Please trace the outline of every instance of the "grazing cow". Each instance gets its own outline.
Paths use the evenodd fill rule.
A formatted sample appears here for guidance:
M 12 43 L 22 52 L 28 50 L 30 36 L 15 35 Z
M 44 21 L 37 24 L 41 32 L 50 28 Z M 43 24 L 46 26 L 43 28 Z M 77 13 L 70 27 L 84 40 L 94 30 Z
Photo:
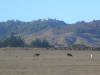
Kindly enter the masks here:
M 41 56 L 39 55 L 41 54 L 38 53 L 34 54 L 34 56 Z
M 70 53 L 67 53 L 67 56 L 74 56 Z

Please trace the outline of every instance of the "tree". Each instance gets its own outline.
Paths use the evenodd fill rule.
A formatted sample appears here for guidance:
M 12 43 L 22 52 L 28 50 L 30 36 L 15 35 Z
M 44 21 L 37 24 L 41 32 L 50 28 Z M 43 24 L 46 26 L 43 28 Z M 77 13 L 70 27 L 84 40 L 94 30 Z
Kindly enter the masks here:
M 4 46 L 9 47 L 24 47 L 24 43 L 25 45 L 24 40 L 19 37 L 12 35 L 10 37 L 6 38 L 3 42 Z
M 37 39 L 33 41 L 32 40 L 31 45 L 33 47 L 41 47 L 41 40 L 39 39 Z
M 5 47 L 4 43 L 1 41 L 0 42 L 0 48 L 3 47 Z
M 48 41 L 47 40 L 43 40 L 37 39 L 33 41 L 32 40 L 31 47 L 42 48 L 46 48 L 51 47 Z
M 46 40 L 43 40 L 42 43 L 41 47 L 42 46 L 44 48 L 46 48 L 51 47 L 50 43 Z

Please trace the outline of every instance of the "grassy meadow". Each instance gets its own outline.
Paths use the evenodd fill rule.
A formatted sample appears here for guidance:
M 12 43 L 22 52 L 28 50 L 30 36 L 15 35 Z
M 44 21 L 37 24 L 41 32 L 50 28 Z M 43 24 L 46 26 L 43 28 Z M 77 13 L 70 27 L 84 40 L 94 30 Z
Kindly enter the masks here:
M 98 51 L 74 51 L 58 50 L 52 50 L 40 49 L 24 48 L 1 48 L 0 51 L 0 75 L 100 75 L 100 52 Z M 67 53 L 70 53 L 74 56 L 67 56 Z M 93 54 L 93 58 L 91 60 L 90 55 L 91 54 Z M 39 56 L 35 56 L 36 53 L 38 53 L 41 55 Z

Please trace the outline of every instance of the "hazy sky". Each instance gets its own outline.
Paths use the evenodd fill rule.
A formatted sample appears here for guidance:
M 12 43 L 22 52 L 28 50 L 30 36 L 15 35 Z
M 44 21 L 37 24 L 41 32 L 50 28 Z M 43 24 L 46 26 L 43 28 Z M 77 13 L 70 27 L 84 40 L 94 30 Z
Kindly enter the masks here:
M 40 19 L 47 18 L 55 18 L 57 19 L 66 21 L 68 23 L 72 23 L 78 21 L 84 20 L 86 21 L 90 21 L 95 19 L 97 19 L 95 20 L 100 19 L 100 0 L 0 0 L 0 21 L 4 21 L 9 19 L 12 20 L 10 19 L 15 19 L 16 21 L 16 19 L 24 21 L 29 21 L 38 19 L 42 18 Z

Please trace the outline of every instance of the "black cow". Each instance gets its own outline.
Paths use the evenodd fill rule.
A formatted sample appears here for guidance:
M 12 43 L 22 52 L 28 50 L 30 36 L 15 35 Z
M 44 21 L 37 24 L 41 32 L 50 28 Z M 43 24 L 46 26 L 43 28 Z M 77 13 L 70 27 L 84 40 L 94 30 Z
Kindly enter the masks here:
M 67 53 L 67 56 L 74 56 L 70 53 Z
M 40 56 L 40 54 L 39 53 L 35 53 L 34 56 Z

